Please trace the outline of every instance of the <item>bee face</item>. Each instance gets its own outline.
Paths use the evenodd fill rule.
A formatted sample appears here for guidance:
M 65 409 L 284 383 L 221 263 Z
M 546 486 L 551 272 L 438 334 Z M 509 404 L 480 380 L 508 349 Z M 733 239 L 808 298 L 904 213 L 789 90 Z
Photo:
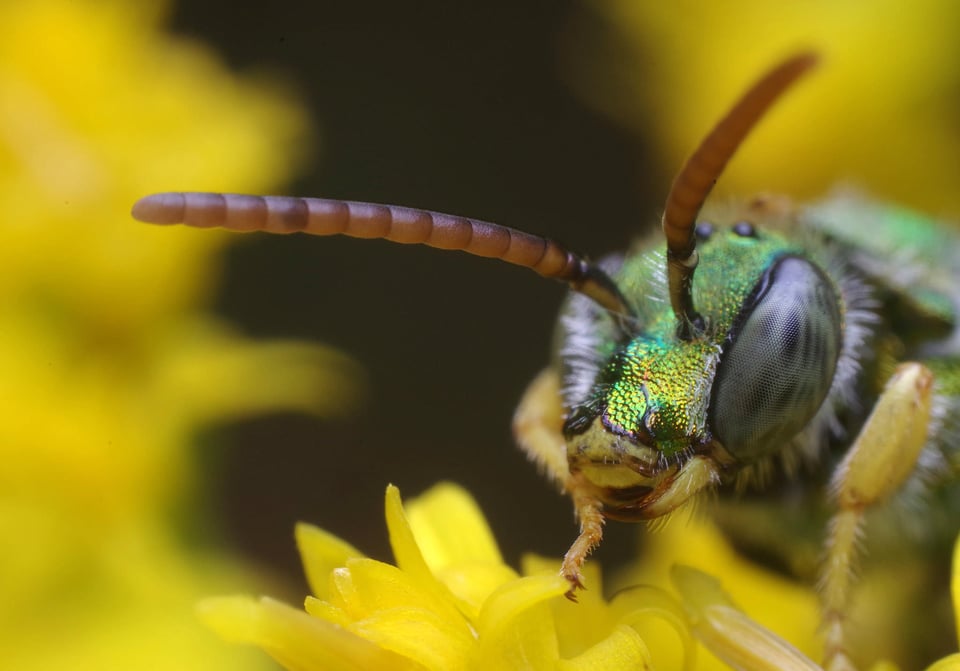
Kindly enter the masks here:
M 638 304 L 643 326 L 639 332 L 598 365 L 592 391 L 571 409 L 564 432 L 568 442 L 576 438 L 570 458 L 582 459 L 584 438 L 578 438 L 594 420 L 616 439 L 609 439 L 609 454 L 598 448 L 591 449 L 595 461 L 616 462 L 624 444 L 639 444 L 655 450 L 661 463 L 674 462 L 718 447 L 741 464 L 749 464 L 778 450 L 814 416 L 829 392 L 842 347 L 842 300 L 833 282 L 803 248 L 788 237 L 736 218 L 729 223 L 700 223 L 701 261 L 692 292 L 706 327 L 697 338 L 680 338 L 664 296 L 658 296 L 657 249 L 642 251 L 625 262 L 616 276 L 628 290 L 627 299 Z

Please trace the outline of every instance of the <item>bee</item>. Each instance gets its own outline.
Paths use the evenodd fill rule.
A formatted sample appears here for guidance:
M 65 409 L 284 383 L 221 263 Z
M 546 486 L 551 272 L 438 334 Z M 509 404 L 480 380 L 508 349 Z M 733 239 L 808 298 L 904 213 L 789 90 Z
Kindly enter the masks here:
M 802 207 L 783 197 L 763 195 L 726 202 L 707 201 L 712 187 L 743 140 L 780 96 L 815 65 L 817 55 L 803 52 L 777 65 L 748 90 L 696 148 L 673 182 L 662 217 L 662 232 L 639 241 L 631 250 L 592 262 L 552 240 L 492 223 L 405 207 L 322 199 L 182 192 L 148 195 L 134 205 L 132 215 L 142 222 L 253 231 L 376 238 L 466 252 L 519 265 L 571 288 L 559 317 L 553 362 L 526 390 L 512 423 L 519 445 L 572 500 L 581 530 L 561 563 L 573 599 L 582 586 L 581 568 L 602 539 L 604 520 L 644 521 L 660 519 L 706 492 L 776 493 L 809 481 L 816 492 L 830 491 L 831 510 L 820 577 L 827 668 L 852 668 L 847 629 L 854 567 L 865 514 L 892 497 L 911 505 L 945 490 L 958 474 L 956 417 L 960 398 L 960 291 L 956 284 L 960 242 L 936 222 L 905 210 L 844 194 Z M 956 519 L 946 519 L 944 533 L 957 534 Z

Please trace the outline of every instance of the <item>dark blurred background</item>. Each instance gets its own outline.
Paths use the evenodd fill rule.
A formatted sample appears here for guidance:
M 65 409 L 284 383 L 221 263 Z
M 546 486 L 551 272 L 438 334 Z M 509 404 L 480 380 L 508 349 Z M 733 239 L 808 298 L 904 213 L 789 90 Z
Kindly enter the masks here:
M 325 342 L 354 356 L 369 372 L 369 396 L 354 418 L 328 421 L 288 415 L 247 422 L 215 432 L 208 474 L 216 513 L 224 518 L 229 541 L 250 557 L 300 580 L 300 567 L 292 538 L 293 524 L 302 519 L 331 530 L 377 558 L 390 558 L 382 515 L 382 495 L 391 481 L 409 498 L 442 479 L 461 483 L 475 495 L 491 522 L 508 561 L 515 563 L 524 550 L 560 557 L 576 534 L 571 507 L 513 445 L 510 418 L 525 386 L 548 361 L 552 327 L 564 289 L 527 271 L 457 253 L 354 239 L 256 236 L 231 248 L 218 304 L 222 314 L 252 336 L 305 338 Z M 179 2 L 172 24 L 173 32 L 209 43 L 235 70 L 283 79 L 301 94 L 320 132 L 316 155 L 288 193 L 408 205 L 471 216 L 550 236 L 594 257 L 623 246 L 653 222 L 670 176 L 669 167 L 647 165 L 641 140 L 627 136 L 578 102 L 563 81 L 561 62 L 576 60 L 587 43 L 613 45 L 616 39 L 588 9 L 570 1 L 466 2 L 371 0 L 311 3 L 279 0 L 242 9 L 227 0 Z M 611 563 L 635 542 L 637 528 L 613 523 L 599 557 Z

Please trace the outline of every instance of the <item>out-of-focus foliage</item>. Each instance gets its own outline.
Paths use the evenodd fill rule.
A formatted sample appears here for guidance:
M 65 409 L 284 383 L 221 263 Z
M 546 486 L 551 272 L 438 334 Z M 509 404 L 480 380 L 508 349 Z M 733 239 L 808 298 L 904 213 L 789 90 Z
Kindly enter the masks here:
M 231 75 L 202 45 L 172 39 L 161 30 L 167 5 L 156 1 L 9 0 L 0 5 L 0 331 L 0 537 L 0 667 L 12 669 L 205 668 L 254 668 L 261 662 L 227 649 L 195 623 L 191 606 L 198 596 L 238 583 L 242 569 L 232 560 L 186 545 L 173 522 L 176 510 L 192 499 L 195 434 L 204 423 L 279 408 L 332 413 L 350 401 L 353 371 L 349 361 L 330 351 L 298 343 L 252 343 L 204 313 L 227 235 L 157 229 L 137 224 L 129 218 L 129 205 L 145 192 L 183 187 L 255 191 L 275 189 L 297 164 L 308 128 L 304 116 L 292 98 L 264 83 Z
M 738 194 L 773 190 L 804 199 L 821 196 L 838 183 L 847 182 L 867 189 L 880 198 L 907 203 L 935 213 L 960 213 L 960 198 L 955 187 L 960 170 L 960 130 L 957 91 L 960 86 L 960 5 L 944 0 L 923 0 L 906 7 L 892 0 L 869 3 L 846 1 L 767 3 L 751 0 L 717 3 L 695 0 L 662 3 L 627 0 L 588 0 L 606 21 L 609 31 L 600 40 L 566 53 L 567 73 L 586 101 L 640 132 L 659 148 L 665 172 L 674 171 L 728 105 L 763 71 L 791 52 L 812 47 L 822 55 L 821 67 L 782 100 L 741 149 L 718 184 L 719 192 Z

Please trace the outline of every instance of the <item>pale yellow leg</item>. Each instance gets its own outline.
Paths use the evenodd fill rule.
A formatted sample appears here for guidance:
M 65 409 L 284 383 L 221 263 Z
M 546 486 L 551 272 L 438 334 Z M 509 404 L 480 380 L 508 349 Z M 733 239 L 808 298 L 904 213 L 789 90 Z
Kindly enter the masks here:
M 744 671 L 820 671 L 818 666 L 792 645 L 774 633 L 752 620 L 736 606 L 721 586 L 719 579 L 687 566 L 675 565 L 671 571 L 671 577 L 681 595 L 693 630 L 698 640 L 716 656 L 727 663 L 730 667 Z
M 560 396 L 560 379 L 555 371 L 548 369 L 540 373 L 528 387 L 514 416 L 513 425 L 515 438 L 528 457 L 540 466 L 561 489 L 571 495 L 580 525 L 580 534 L 564 557 L 561 572 L 572 585 L 567 597 L 573 599 L 575 589 L 583 587 L 580 578 L 580 570 L 589 553 L 601 542 L 603 525 L 602 506 L 599 500 L 590 494 L 589 485 L 571 477 L 568 464 L 566 442 L 562 434 L 563 412 Z
M 886 499 L 897 490 L 911 473 L 926 441 L 930 410 L 933 374 L 920 363 L 906 363 L 899 366 L 885 388 L 862 430 L 834 476 L 833 489 L 838 508 L 831 524 L 826 545 L 826 559 L 821 578 L 821 597 L 824 614 L 825 642 L 825 668 L 829 671 L 845 671 L 854 669 L 845 646 L 845 623 L 848 611 L 860 528 L 865 511 Z
M 513 429 L 515 438 L 519 445 L 531 460 L 538 464 L 558 486 L 565 487 L 569 474 L 566 442 L 562 434 L 563 418 L 559 375 L 551 369 L 546 369 L 537 376 L 526 390 L 513 418 Z

